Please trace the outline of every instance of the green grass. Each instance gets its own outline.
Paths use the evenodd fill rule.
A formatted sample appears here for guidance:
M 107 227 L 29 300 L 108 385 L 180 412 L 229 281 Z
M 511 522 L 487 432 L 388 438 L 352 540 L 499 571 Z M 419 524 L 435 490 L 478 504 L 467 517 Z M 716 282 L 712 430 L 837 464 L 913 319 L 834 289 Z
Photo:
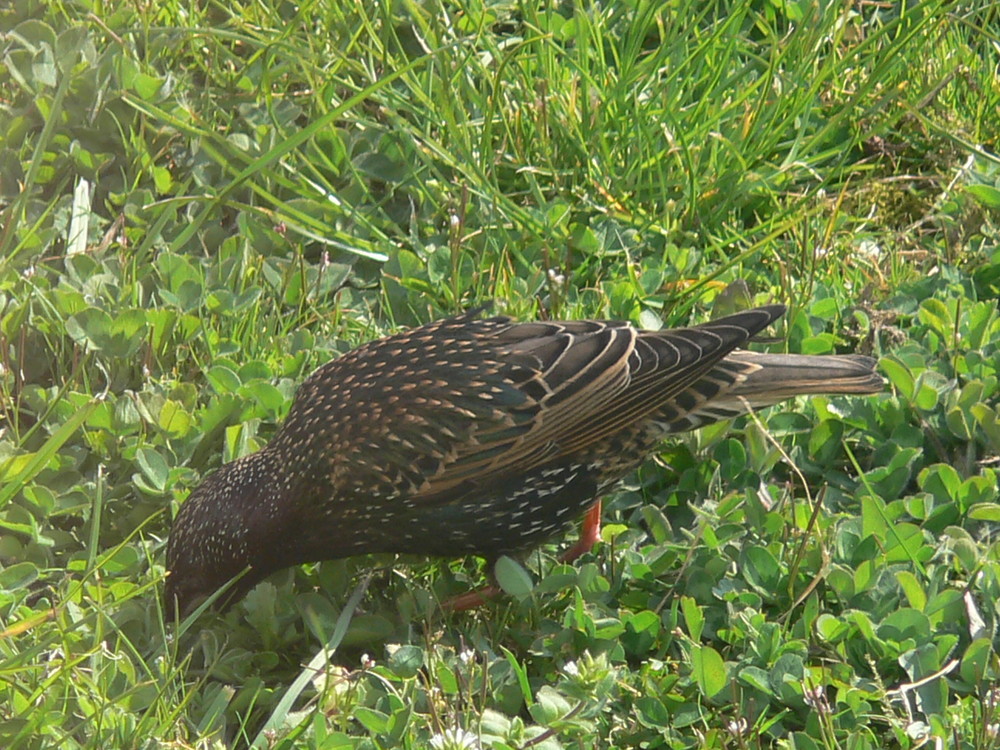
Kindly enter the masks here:
M 820 4 L 807 2 L 539 3 L 336 3 L 44 3 L 22 0 L 0 9 L 0 743 L 2 748 L 265 747 L 282 748 L 914 748 L 931 736 L 954 748 L 1000 748 L 997 732 L 1000 466 L 1000 89 L 996 77 L 998 7 L 982 3 Z M 810 398 L 673 441 L 607 499 L 603 543 L 571 567 L 556 562 L 560 539 L 527 558 L 534 588 L 469 615 L 442 615 L 437 602 L 486 580 L 481 561 L 370 557 L 313 565 L 274 576 L 223 617 L 209 613 L 176 629 L 161 610 L 164 544 L 173 514 L 205 473 L 266 444 L 310 369 L 361 342 L 489 300 L 512 316 L 623 317 L 648 327 L 688 322 L 750 303 L 787 302 L 791 311 L 775 333 L 791 352 L 873 352 L 890 386 L 870 399 Z

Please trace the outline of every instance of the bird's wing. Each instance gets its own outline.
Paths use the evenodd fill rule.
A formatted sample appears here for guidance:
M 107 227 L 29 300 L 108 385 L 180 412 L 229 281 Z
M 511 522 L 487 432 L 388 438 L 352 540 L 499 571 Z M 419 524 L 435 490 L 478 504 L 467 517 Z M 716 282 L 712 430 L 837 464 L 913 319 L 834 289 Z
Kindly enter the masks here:
M 466 439 L 438 458 L 433 471 L 426 472 L 414 499 L 443 500 L 455 489 L 481 486 L 573 456 L 656 412 L 680 394 L 684 394 L 732 350 L 739 347 L 783 313 L 784 308 L 777 305 L 750 310 L 698 326 L 644 333 L 623 322 L 581 321 L 510 324 L 493 332 L 498 362 L 494 376 L 517 391 L 499 418 L 474 421 Z

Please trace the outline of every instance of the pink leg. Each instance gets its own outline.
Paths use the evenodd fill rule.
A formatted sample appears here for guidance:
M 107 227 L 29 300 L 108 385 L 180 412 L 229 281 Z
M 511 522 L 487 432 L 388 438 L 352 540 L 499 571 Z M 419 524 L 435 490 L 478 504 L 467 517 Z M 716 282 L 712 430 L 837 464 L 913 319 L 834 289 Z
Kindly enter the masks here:
M 575 544 L 560 556 L 561 562 L 570 562 L 590 551 L 600 537 L 602 503 L 599 499 L 587 512 L 584 517 L 579 539 Z M 494 584 L 451 598 L 442 603 L 442 609 L 454 612 L 465 611 L 479 607 L 494 599 L 502 593 L 500 588 Z
M 564 562 L 570 562 L 590 551 L 600 537 L 602 504 L 599 499 L 587 512 L 584 517 L 579 539 L 575 544 L 560 556 L 560 560 Z
M 490 585 L 485 587 L 462 594 L 448 599 L 442 603 L 442 609 L 446 611 L 457 612 L 471 610 L 483 605 L 494 599 L 501 594 L 501 589 L 495 585 Z

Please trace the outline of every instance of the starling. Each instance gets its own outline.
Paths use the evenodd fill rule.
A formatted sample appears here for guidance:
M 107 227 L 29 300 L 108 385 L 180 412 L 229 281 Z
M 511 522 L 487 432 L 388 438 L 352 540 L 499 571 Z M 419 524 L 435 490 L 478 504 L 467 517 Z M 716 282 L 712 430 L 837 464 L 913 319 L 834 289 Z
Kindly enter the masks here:
M 569 559 L 589 548 L 597 538 L 600 496 L 643 461 L 666 434 L 686 431 L 803 394 L 871 394 L 884 388 L 872 358 L 855 355 L 819 356 L 758 353 L 739 348 L 785 312 L 782 305 L 756 308 L 688 328 L 644 332 L 623 321 L 515 322 L 506 317 L 480 317 L 481 309 L 370 342 L 322 366 L 303 382 L 283 425 L 265 449 L 222 466 L 198 486 L 179 510 L 167 548 L 167 611 L 187 613 L 233 577 L 248 570 L 229 590 L 223 604 L 232 603 L 272 572 L 299 564 L 369 553 L 405 553 L 451 557 L 472 554 L 490 559 L 523 552 L 560 533 L 570 522 L 588 512 L 580 543 L 565 556 Z

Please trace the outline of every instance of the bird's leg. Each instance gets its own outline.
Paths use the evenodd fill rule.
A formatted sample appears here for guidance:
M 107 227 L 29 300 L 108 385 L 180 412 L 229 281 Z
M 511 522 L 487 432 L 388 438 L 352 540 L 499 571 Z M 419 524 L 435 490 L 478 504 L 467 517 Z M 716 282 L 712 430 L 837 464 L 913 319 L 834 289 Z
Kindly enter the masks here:
M 590 551 L 600 536 L 602 503 L 599 499 L 585 514 L 578 541 L 559 557 L 562 562 L 570 562 Z
M 599 499 L 585 514 L 578 542 L 560 556 L 560 562 L 570 562 L 590 551 L 600 536 L 602 503 Z M 443 610 L 455 612 L 471 610 L 483 605 L 494 599 L 502 593 L 501 589 L 495 583 L 491 585 L 447 599 L 441 606 Z
M 442 610 L 453 612 L 457 612 L 471 610 L 483 605 L 494 599 L 502 593 L 500 587 L 494 584 L 489 585 L 448 599 L 441 604 Z

